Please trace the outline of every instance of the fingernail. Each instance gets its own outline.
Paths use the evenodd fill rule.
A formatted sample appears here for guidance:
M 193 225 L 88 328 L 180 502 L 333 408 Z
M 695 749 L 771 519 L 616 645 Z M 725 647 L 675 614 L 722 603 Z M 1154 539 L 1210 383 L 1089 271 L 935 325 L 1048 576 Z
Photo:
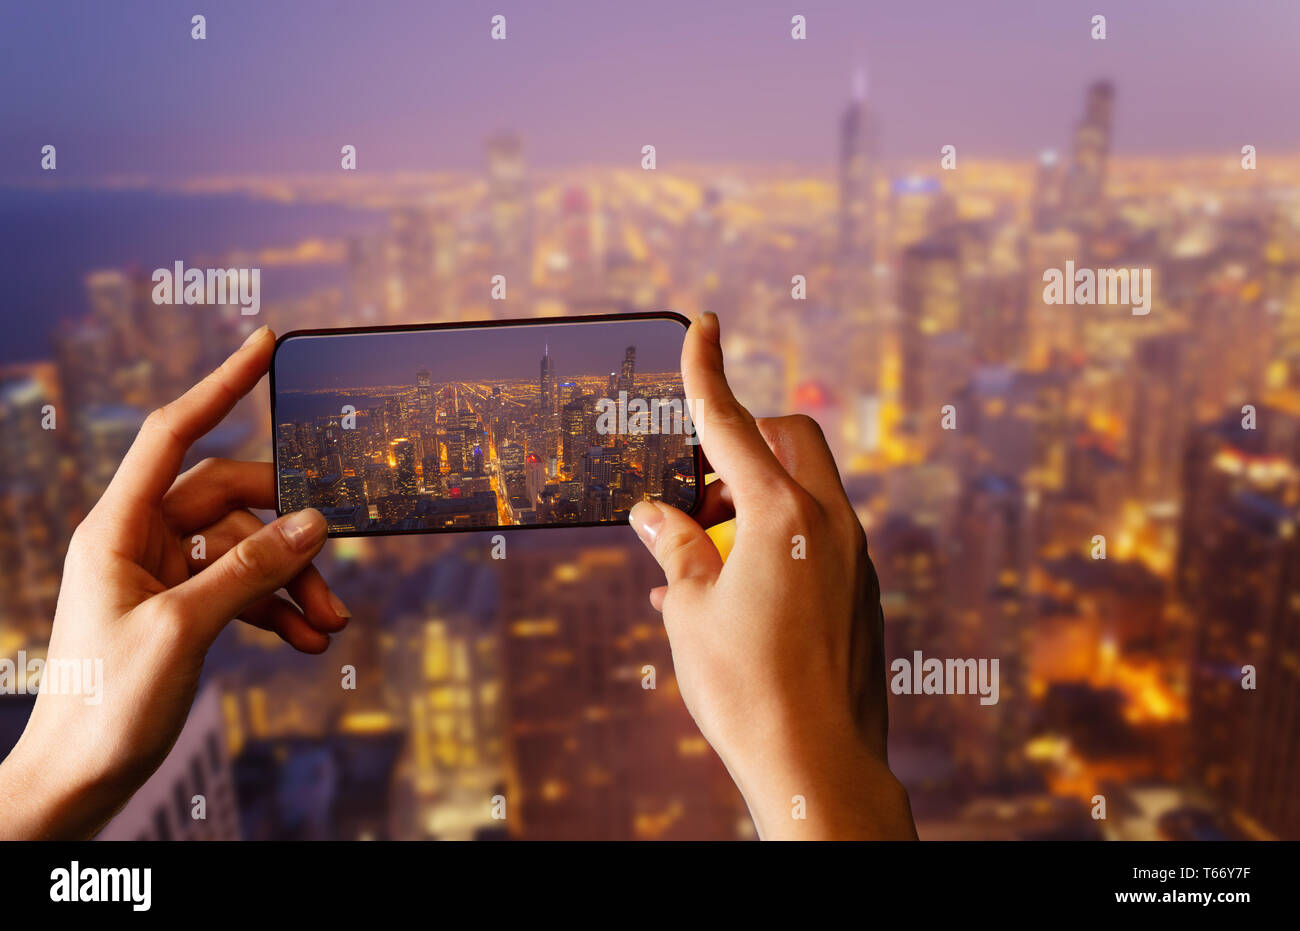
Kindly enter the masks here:
M 352 616 L 350 611 L 337 595 L 331 591 L 328 594 L 328 600 L 335 613 L 341 618 L 350 619 Z
M 652 546 L 663 523 L 665 516 L 655 503 L 648 501 L 641 501 L 634 506 L 629 515 L 629 522 L 643 543 L 648 547 Z
M 281 532 L 292 549 L 300 552 L 309 549 L 325 535 L 326 523 L 322 513 L 314 509 L 305 509 L 293 513 L 284 518 L 280 525 Z
M 269 332 L 269 325 L 264 324 L 248 336 L 240 348 L 242 349 L 251 345 L 262 338 L 265 333 Z
M 719 340 L 720 327 L 717 315 L 710 311 L 705 311 L 699 318 L 699 322 L 701 327 L 701 331 L 705 337 L 715 342 Z

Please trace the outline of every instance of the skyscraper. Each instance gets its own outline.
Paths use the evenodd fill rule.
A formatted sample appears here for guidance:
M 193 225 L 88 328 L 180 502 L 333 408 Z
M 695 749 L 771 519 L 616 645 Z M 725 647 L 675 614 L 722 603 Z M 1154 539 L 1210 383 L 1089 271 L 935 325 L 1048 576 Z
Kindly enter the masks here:
M 1102 213 L 1102 202 L 1105 192 L 1106 172 L 1110 146 L 1114 91 L 1112 85 L 1104 81 L 1099 81 L 1090 86 L 1087 94 L 1083 119 L 1076 127 L 1073 145 L 1073 154 L 1065 189 L 1065 210 L 1070 224 L 1092 228 L 1100 223 Z
M 433 394 L 431 384 L 431 373 L 426 370 L 420 370 L 416 377 L 418 405 L 421 415 L 429 415 L 433 413 Z
M 526 294 L 530 279 L 532 250 L 531 205 L 527 184 L 522 140 L 515 134 L 500 134 L 487 142 L 488 208 L 492 256 L 492 275 L 506 275 L 509 296 Z
M 915 426 L 923 425 L 927 445 L 933 442 L 939 428 L 940 410 L 964 379 L 969 370 L 969 338 L 961 329 L 961 289 L 959 253 L 955 241 L 947 236 L 925 240 L 910 247 L 903 254 L 899 275 L 898 296 L 902 351 L 901 394 L 906 419 Z
M 846 265 L 870 266 L 874 256 L 875 194 L 875 173 L 878 154 L 878 133 L 874 116 L 866 104 L 867 80 L 864 72 L 859 71 L 855 76 L 852 98 L 842 117 L 840 141 L 839 258 Z
M 622 363 L 618 383 L 618 390 L 627 392 L 630 398 L 634 393 L 636 346 L 627 346 Z
M 1295 465 L 1300 418 L 1279 408 L 1260 410 L 1261 429 L 1242 429 L 1238 412 L 1189 434 L 1183 468 L 1183 500 L 1177 578 L 1178 593 L 1191 618 L 1189 782 L 1223 804 L 1239 820 L 1285 838 L 1300 837 L 1300 811 L 1294 785 L 1294 761 L 1300 748 L 1300 736 L 1292 725 L 1300 700 L 1300 676 L 1295 663 L 1300 600 L 1296 596 L 1300 548 L 1296 528 L 1300 520 L 1300 474 Z M 1254 669 L 1255 685 L 1247 686 L 1247 667 Z
M 549 345 L 547 344 L 544 350 L 544 355 L 540 363 L 540 411 L 544 417 L 556 411 L 556 387 L 553 363 L 549 356 Z
M 394 210 L 390 215 L 391 235 L 390 239 L 391 257 L 389 268 L 391 272 L 387 282 L 391 318 L 397 322 L 437 319 L 439 315 L 436 275 L 436 246 L 434 238 L 435 217 L 432 211 L 422 207 L 405 207 Z

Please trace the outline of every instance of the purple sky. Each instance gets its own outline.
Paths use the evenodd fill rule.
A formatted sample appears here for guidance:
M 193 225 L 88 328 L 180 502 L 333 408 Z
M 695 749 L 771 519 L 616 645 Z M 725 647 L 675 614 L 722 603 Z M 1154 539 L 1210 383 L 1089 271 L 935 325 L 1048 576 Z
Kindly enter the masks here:
M 429 369 L 433 381 L 487 381 L 519 378 L 540 379 L 540 362 L 547 344 L 557 377 L 606 374 L 619 370 L 627 345 L 637 348 L 636 368 L 640 373 L 678 371 L 685 330 L 678 320 L 659 318 L 440 330 L 296 337 L 282 341 L 275 355 L 276 391 L 292 391 L 402 384 L 414 385 L 417 370 Z
M 825 169 L 833 163 L 835 124 L 857 62 L 866 62 L 886 157 L 934 156 L 945 143 L 971 155 L 1031 156 L 1044 147 L 1064 148 L 1090 80 L 1108 76 L 1117 86 L 1117 152 L 1235 152 L 1248 141 L 1261 152 L 1300 149 L 1300 70 L 1294 49 L 1300 30 L 1300 3 L 1205 0 L 987 0 L 983 2 L 739 0 L 629 2 L 271 3 L 254 0 L 149 1 L 93 3 L 4 3 L 0 19 L 7 52 L 0 59 L 0 180 L 24 180 L 36 175 L 41 144 L 58 145 L 60 181 L 124 172 L 170 175 L 338 170 L 340 145 L 356 143 L 362 170 L 477 169 L 486 136 L 503 127 L 522 133 L 533 165 L 637 164 L 641 145 L 655 143 L 661 170 L 684 161 L 795 162 Z M 788 36 L 792 13 L 807 15 L 809 39 L 798 43 Z M 498 11 L 508 17 L 509 39 L 489 39 L 489 19 Z M 192 12 L 208 15 L 208 39 L 188 37 Z M 1108 15 L 1108 39 L 1090 40 L 1090 17 Z

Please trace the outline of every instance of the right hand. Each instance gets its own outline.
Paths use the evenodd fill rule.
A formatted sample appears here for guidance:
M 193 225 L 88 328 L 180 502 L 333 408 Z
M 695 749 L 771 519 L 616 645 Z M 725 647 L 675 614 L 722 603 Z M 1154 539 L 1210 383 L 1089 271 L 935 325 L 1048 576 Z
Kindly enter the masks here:
M 707 313 L 689 328 L 682 353 L 683 380 L 701 445 L 718 479 L 707 486 L 696 517 L 653 500 L 636 504 L 630 523 L 666 573 L 667 585 L 651 590 L 651 602 L 662 611 L 681 695 L 701 731 L 723 761 L 744 796 L 761 838 L 915 839 L 907 794 L 889 770 L 886 758 L 887 712 L 879 587 L 862 528 L 843 489 L 832 455 L 816 422 L 804 415 L 756 420 L 734 398 L 724 375 L 717 318 Z M 725 563 L 704 528 L 735 518 L 735 543 Z M 794 817 L 795 796 L 803 796 L 806 821 Z

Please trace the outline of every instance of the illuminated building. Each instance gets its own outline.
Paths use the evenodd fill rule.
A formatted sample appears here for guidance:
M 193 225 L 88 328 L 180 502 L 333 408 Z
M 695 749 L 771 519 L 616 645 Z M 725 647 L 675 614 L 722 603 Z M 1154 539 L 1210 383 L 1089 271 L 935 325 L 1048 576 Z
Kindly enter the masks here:
M 955 208 L 951 198 L 943 190 L 938 180 L 931 177 L 910 176 L 893 181 L 890 187 L 890 207 L 893 249 L 901 253 L 905 249 L 930 237 L 934 232 L 955 220 Z
M 528 296 L 531 282 L 532 236 L 532 202 L 528 191 L 522 142 L 517 135 L 503 134 L 489 140 L 487 147 L 488 205 L 492 259 L 491 274 L 506 276 L 508 300 Z
M 602 530 L 574 531 L 550 540 L 530 536 L 511 541 L 510 563 L 501 576 L 504 686 L 509 709 L 507 798 L 511 807 L 507 825 L 512 837 L 524 839 L 618 839 L 735 838 L 740 803 L 717 759 L 700 736 L 671 684 L 671 657 L 661 623 L 652 615 L 644 594 L 658 580 L 652 560 Z M 650 665 L 657 679 L 654 689 L 642 687 Z
M 633 397 L 635 393 L 635 372 L 636 350 L 635 346 L 627 346 L 622 362 L 617 386 L 619 391 L 627 393 L 629 397 Z
M 436 256 L 433 213 L 425 208 L 408 206 L 390 211 L 390 241 L 391 256 L 388 266 L 390 276 L 387 281 L 392 320 L 404 322 L 422 322 L 440 319 L 438 282 L 435 274 Z
M 421 370 L 416 377 L 418 404 L 420 412 L 426 416 L 432 415 L 434 406 L 430 372 L 426 370 Z
M 566 477 L 574 477 L 580 467 L 581 457 L 589 445 L 588 418 L 588 405 L 580 399 L 571 402 L 563 408 L 561 422 L 563 441 L 563 469 Z
M 1181 465 L 1180 453 L 1191 412 L 1188 402 L 1187 339 L 1180 334 L 1162 334 L 1147 338 L 1138 344 L 1132 376 L 1135 382 L 1131 429 L 1133 478 L 1140 494 L 1150 501 L 1161 501 L 1176 498 Z
M 553 363 L 549 355 L 549 345 L 546 345 L 540 365 L 540 412 L 544 419 L 555 411 L 558 401 Z
M 938 441 L 943 405 L 952 403 L 956 390 L 968 376 L 971 363 L 969 336 L 961 330 L 961 295 L 957 246 L 952 239 L 945 237 L 916 244 L 904 251 L 899 276 L 899 303 L 902 355 L 901 401 L 912 428 L 927 449 Z
M 1300 647 L 1300 600 L 1296 569 L 1300 566 L 1300 475 L 1296 468 L 1300 423 L 1294 416 L 1274 408 L 1260 412 L 1260 430 L 1241 430 L 1240 415 L 1232 412 L 1220 423 L 1197 430 L 1189 437 L 1184 464 L 1184 493 L 1177 576 L 1179 596 L 1191 618 L 1189 782 L 1223 804 L 1251 834 L 1292 838 L 1300 836 L 1300 806 L 1297 802 L 1292 763 L 1300 752 L 1300 731 L 1286 725 L 1300 705 L 1300 670 L 1294 660 Z M 1254 670 L 1255 684 L 1247 689 L 1248 667 Z

